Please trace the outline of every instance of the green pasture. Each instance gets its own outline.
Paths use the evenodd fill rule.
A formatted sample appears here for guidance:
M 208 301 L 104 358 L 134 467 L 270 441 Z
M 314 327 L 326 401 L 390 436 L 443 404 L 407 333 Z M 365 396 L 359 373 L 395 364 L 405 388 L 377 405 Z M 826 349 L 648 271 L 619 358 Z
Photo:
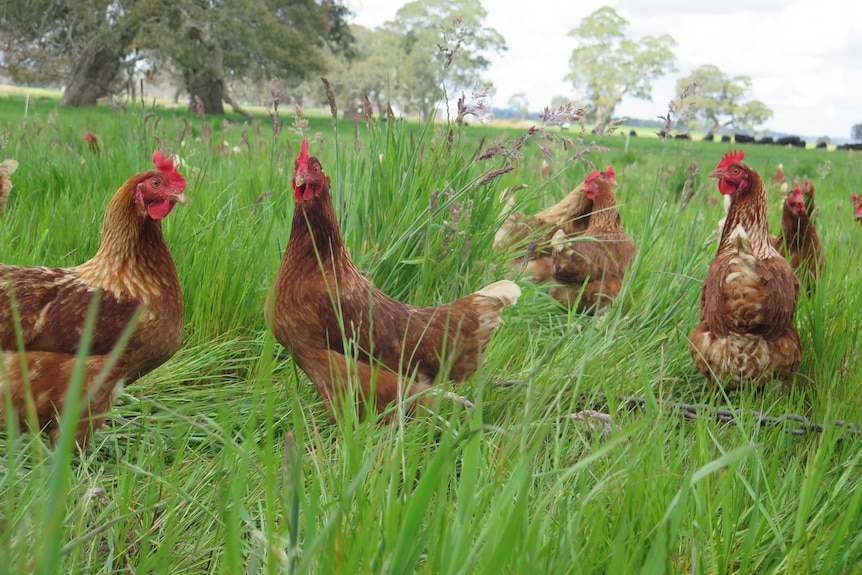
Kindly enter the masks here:
M 526 139 L 520 151 L 477 161 L 478 152 L 501 142 L 510 150 L 526 129 L 438 122 L 339 120 L 334 130 L 328 110 L 297 121 L 291 109 L 279 109 L 280 134 L 264 110 L 253 124 L 236 115 L 202 121 L 182 108 L 128 101 L 123 108 L 58 109 L 56 95 L 32 93 L 26 112 L 22 93 L 0 93 L 0 159 L 15 158 L 20 164 L 0 225 L 0 263 L 70 267 L 89 259 L 98 247 L 102 216 L 112 194 L 131 175 L 151 168 L 150 156 L 158 143 L 179 156 L 190 202 L 172 211 L 163 224 L 179 272 L 185 305 L 185 344 L 172 359 L 128 388 L 85 450 L 29 432 L 0 431 L 0 573 L 311 573 L 558 574 L 603 573 L 819 574 L 862 573 L 862 438 L 838 420 L 862 424 L 860 334 L 862 229 L 853 219 L 848 196 L 860 190 L 860 155 L 845 151 L 745 145 L 746 162 L 761 173 L 770 191 L 770 225 L 777 230 L 782 197 L 769 178 L 780 162 L 791 179 L 810 177 L 817 187 L 819 227 L 828 262 L 819 289 L 810 299 L 801 295 L 795 318 L 805 352 L 792 384 L 771 383 L 764 390 L 709 394 L 690 357 L 686 341 L 698 321 L 700 286 L 718 243 L 713 233 L 723 210 L 715 182 L 707 177 L 730 145 L 617 134 L 597 138 L 588 132 L 550 128 Z M 290 178 L 302 133 L 332 178 L 336 207 L 353 260 L 384 292 L 411 303 L 433 305 L 460 297 L 504 276 L 508 254 L 495 254 L 490 244 L 503 216 L 503 191 L 518 184 L 517 209 L 531 211 L 552 204 L 582 180 L 592 165 L 616 168 L 621 219 L 639 247 L 621 296 L 601 319 L 564 312 L 542 287 L 516 277 L 524 295 L 505 315 L 477 374 L 461 385 L 439 383 L 476 403 L 475 410 L 441 398 L 436 413 L 390 425 L 358 420 L 352 412 L 332 424 L 314 387 L 265 330 L 262 309 L 287 241 L 293 207 Z M 762 425 L 755 412 L 774 417 L 792 413 L 822 424 L 822 430 L 795 435 L 795 420 Z M 570 416 L 586 408 L 610 413 L 612 424 L 607 436 Z M 666 408 L 668 401 L 701 404 L 696 421 Z M 82 139 L 89 129 L 102 140 L 98 156 Z M 734 422 L 719 420 L 716 408 L 738 409 Z M 645 409 L 629 409 L 623 396 L 644 397 Z M 544 176 L 540 143 L 552 154 Z M 690 200 L 683 206 L 684 184 L 692 172 Z M 513 170 L 489 180 L 483 176 L 510 165 Z

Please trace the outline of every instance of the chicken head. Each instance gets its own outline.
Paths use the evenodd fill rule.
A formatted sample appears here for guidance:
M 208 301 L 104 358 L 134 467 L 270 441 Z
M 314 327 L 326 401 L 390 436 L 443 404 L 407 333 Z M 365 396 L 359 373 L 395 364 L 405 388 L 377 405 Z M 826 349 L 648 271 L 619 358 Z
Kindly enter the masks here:
M 785 205 L 796 213 L 799 213 L 805 210 L 805 206 L 803 192 L 798 183 L 796 183 L 793 190 L 790 191 L 785 198 Z
M 319 161 L 317 158 L 309 155 L 308 144 L 308 140 L 303 140 L 301 146 L 301 150 L 300 154 L 295 161 L 295 167 L 292 182 L 296 201 L 304 200 L 309 201 L 316 197 L 322 190 L 329 178 L 323 170 Z
M 601 180 L 605 181 L 612 185 L 616 185 L 616 178 L 613 166 L 609 166 L 605 171 L 595 171 L 588 174 L 584 181 L 584 192 L 586 197 L 591 200 L 594 200 L 599 190 L 598 181 Z
M 718 178 L 718 187 L 721 194 L 728 195 L 748 189 L 751 184 L 748 172 L 740 163 L 744 158 L 744 151 L 739 150 L 737 151 L 731 151 L 724 155 L 724 156 L 714 171 L 710 172 L 709 177 Z
M 151 219 L 158 220 L 164 218 L 170 213 L 176 203 L 186 204 L 187 199 L 183 192 L 186 186 L 186 180 L 176 167 L 172 157 L 166 157 L 161 150 L 156 150 L 153 155 L 155 170 L 141 174 L 140 180 L 135 187 L 135 197 L 142 210 L 146 212 Z

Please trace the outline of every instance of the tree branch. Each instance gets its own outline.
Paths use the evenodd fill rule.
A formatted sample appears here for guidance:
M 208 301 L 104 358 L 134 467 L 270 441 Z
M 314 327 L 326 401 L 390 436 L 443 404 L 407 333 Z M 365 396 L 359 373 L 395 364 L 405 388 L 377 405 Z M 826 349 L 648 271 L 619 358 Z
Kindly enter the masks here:
M 234 112 L 244 116 L 249 122 L 254 122 L 255 118 L 251 113 L 244 109 L 237 103 L 235 101 L 229 93 L 227 86 L 225 86 L 222 93 L 222 97 L 223 101 L 230 105 Z

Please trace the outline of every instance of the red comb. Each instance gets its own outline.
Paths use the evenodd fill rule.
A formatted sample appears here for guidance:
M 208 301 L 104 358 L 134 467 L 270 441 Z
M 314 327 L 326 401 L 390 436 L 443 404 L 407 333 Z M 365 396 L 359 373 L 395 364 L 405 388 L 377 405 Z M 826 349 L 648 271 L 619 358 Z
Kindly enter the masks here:
M 298 156 L 297 161 L 303 164 L 307 163 L 310 156 L 308 149 L 309 145 L 307 139 L 304 139 L 301 144 L 301 149 L 299 157 Z
M 176 168 L 172 157 L 167 157 L 160 149 L 154 151 L 152 159 L 156 170 L 162 173 L 168 180 L 172 189 L 182 192 L 186 186 L 186 179 Z
M 612 166 L 608 166 L 608 168 L 602 173 L 605 179 L 611 184 L 616 184 L 616 177 L 614 169 Z
M 589 183 L 598 178 L 602 177 L 602 173 L 598 171 L 593 171 L 585 178 L 584 182 L 585 184 Z
M 787 195 L 801 198 L 803 194 L 798 182 L 794 184 L 794 189 Z
M 735 151 L 731 150 L 724 155 L 722 159 L 718 165 L 718 168 L 723 168 L 735 163 L 737 163 L 743 160 L 745 156 L 744 150 Z

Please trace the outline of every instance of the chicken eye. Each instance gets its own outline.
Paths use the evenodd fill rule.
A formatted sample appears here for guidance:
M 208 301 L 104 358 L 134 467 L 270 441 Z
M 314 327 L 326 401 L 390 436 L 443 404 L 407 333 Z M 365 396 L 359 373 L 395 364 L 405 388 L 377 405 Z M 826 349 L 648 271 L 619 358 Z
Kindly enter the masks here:
M 159 188 L 161 184 L 160 180 L 156 178 L 153 178 L 151 182 L 152 187 L 157 188 Z

